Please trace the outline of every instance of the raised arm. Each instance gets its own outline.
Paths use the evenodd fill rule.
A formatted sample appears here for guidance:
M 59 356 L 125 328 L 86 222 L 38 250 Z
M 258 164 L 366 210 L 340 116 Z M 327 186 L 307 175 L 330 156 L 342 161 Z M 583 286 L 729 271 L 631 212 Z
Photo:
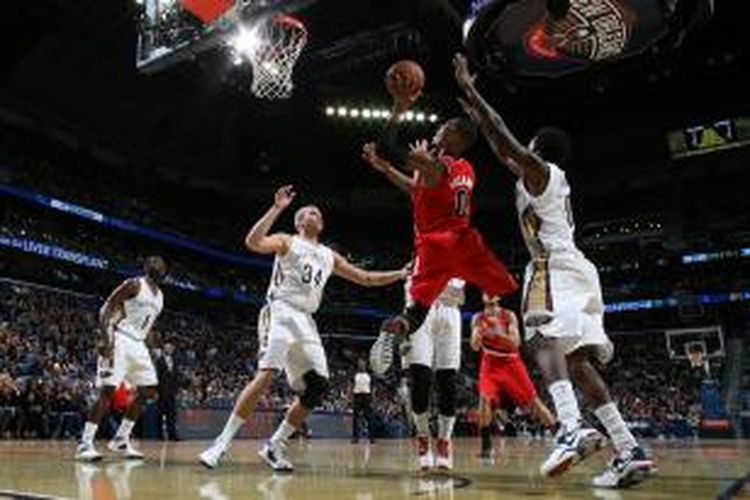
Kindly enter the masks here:
M 278 189 L 275 195 L 274 203 L 249 231 L 245 239 L 245 244 L 248 250 L 263 254 L 274 254 L 285 255 L 288 251 L 291 238 L 289 235 L 282 233 L 268 234 L 271 228 L 280 215 L 291 203 L 294 199 L 296 195 L 291 185 L 287 185 Z
M 362 157 L 372 168 L 381 173 L 393 184 L 398 188 L 406 193 L 411 194 L 414 184 L 414 180 L 396 168 L 389 162 L 378 155 L 376 143 L 368 143 L 363 146 Z
M 458 53 L 454 58 L 454 69 L 457 82 L 465 94 L 467 101 L 458 99 L 464 109 L 470 117 L 479 127 L 497 157 L 503 162 L 517 175 L 522 178 L 526 187 L 532 195 L 541 194 L 545 189 L 549 175 L 549 170 L 544 161 L 520 143 L 510 131 L 502 118 L 486 101 L 477 90 L 474 84 L 474 77 L 470 74 L 466 58 Z
M 335 252 L 334 261 L 333 274 L 356 284 L 366 287 L 379 287 L 389 285 L 405 278 L 408 272 L 404 269 L 388 271 L 368 271 L 352 264 L 346 258 Z

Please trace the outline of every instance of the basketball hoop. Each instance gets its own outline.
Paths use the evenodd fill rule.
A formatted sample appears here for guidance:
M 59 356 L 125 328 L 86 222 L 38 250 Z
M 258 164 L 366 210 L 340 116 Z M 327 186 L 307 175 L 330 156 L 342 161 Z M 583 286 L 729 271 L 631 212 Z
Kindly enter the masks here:
M 291 97 L 293 86 L 292 76 L 295 64 L 308 39 L 307 29 L 301 21 L 289 15 L 281 14 L 262 24 L 257 29 L 257 44 L 248 55 L 253 71 L 253 78 L 251 90 L 255 96 L 271 100 Z

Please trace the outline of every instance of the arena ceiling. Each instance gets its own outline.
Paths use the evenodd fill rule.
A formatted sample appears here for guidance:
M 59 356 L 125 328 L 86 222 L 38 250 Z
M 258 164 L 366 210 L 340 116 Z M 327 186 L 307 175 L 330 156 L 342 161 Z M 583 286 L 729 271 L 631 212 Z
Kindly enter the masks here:
M 457 0 L 320 0 L 299 14 L 308 24 L 312 39 L 298 65 L 295 96 L 287 102 L 261 102 L 249 95 L 247 78 L 218 54 L 208 55 L 153 76 L 138 75 L 134 67 L 135 35 L 133 0 L 42 0 L 18 3 L 6 16 L 6 25 L 24 28 L 4 31 L 0 52 L 2 104 L 52 124 L 62 124 L 80 132 L 84 137 L 122 152 L 133 160 L 235 182 L 261 184 L 282 178 L 325 179 L 326 190 L 347 192 L 380 183 L 358 163 L 358 146 L 378 132 L 373 125 L 345 123 L 324 116 L 326 105 L 383 105 L 388 102 L 382 83 L 382 72 L 396 59 L 407 57 L 419 60 L 427 69 L 428 85 L 422 105 L 444 116 L 457 112 L 450 65 L 451 54 L 461 48 L 460 23 L 468 2 Z M 577 144 L 576 159 L 590 179 L 606 180 L 614 175 L 654 174 L 654 165 L 666 161 L 664 133 L 668 130 L 725 117 L 750 114 L 748 56 L 749 39 L 738 2 L 720 2 L 713 20 L 686 41 L 681 49 L 667 54 L 652 54 L 569 78 L 527 86 L 514 84 L 500 75 L 483 75 L 482 86 L 524 138 L 541 124 L 554 123 L 570 129 Z M 602 175 L 602 162 L 618 167 Z M 425 125 L 414 133 L 430 133 Z

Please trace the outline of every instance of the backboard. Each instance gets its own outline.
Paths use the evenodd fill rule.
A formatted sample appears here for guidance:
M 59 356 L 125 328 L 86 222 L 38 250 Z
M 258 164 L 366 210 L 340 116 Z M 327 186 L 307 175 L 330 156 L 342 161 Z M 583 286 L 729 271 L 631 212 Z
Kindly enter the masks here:
M 136 52 L 136 65 L 139 71 L 146 74 L 156 73 L 179 63 L 192 60 L 200 54 L 210 50 L 222 50 L 229 45 L 231 40 L 239 35 L 241 30 L 249 30 L 268 21 L 278 15 L 296 12 L 316 2 L 313 0 L 136 0 L 140 6 L 137 22 L 138 38 Z

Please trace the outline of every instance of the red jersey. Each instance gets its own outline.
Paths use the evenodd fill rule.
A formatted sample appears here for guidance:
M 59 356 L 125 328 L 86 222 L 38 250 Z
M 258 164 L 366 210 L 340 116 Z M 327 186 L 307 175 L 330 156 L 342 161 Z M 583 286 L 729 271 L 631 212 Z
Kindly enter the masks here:
M 484 311 L 478 313 L 476 325 L 482 337 L 482 348 L 483 358 L 489 356 L 493 358 L 518 358 L 518 348 L 510 349 L 507 340 L 504 341 L 500 338 L 508 336 L 508 328 L 510 321 L 510 314 L 504 309 L 500 309 L 498 313 L 491 314 Z
M 427 186 L 421 181 L 417 182 L 412 194 L 414 217 L 415 233 L 420 234 L 461 229 L 469 226 L 471 210 L 473 189 L 475 184 L 475 176 L 473 166 L 465 159 L 457 159 L 447 156 L 441 156 L 438 160 L 446 166 L 446 171 L 436 186 Z

